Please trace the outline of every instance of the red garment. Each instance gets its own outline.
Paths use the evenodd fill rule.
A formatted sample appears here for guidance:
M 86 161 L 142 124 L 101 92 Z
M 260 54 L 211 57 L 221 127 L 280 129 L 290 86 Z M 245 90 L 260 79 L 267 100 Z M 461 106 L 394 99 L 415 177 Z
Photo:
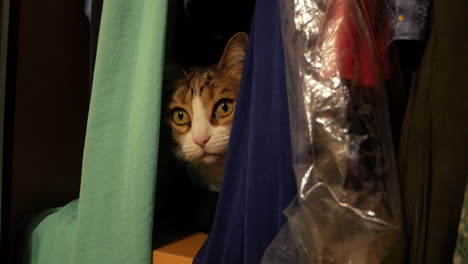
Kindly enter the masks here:
M 322 30 L 323 34 L 328 34 L 328 36 L 321 36 L 323 40 L 330 41 L 334 41 L 334 43 L 329 42 L 325 45 L 334 45 L 335 49 L 335 63 L 342 78 L 351 81 L 353 86 L 365 86 L 370 87 L 378 85 L 377 81 L 382 78 L 388 79 L 390 76 L 390 70 L 389 61 L 387 53 L 387 44 L 390 40 L 390 26 L 389 19 L 383 6 L 380 6 L 378 0 L 336 0 L 331 1 L 323 25 L 326 27 L 331 27 L 331 29 Z

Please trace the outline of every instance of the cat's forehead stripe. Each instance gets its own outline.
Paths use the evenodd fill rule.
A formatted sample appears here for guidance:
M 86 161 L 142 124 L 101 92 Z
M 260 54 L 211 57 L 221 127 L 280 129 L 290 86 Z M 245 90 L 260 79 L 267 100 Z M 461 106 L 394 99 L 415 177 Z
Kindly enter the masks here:
M 208 79 L 206 77 L 207 74 L 206 73 L 202 76 L 201 80 L 202 79 L 201 81 L 203 81 L 201 85 L 199 85 L 199 90 L 200 88 L 199 95 L 201 96 L 205 88 L 209 83 Z
M 206 72 L 198 76 L 195 75 L 197 74 L 192 74 L 191 73 L 190 78 L 187 82 L 189 87 L 190 87 L 191 95 L 194 96 L 202 96 L 204 91 L 206 87 L 211 87 L 212 76 L 211 76 L 209 72 Z

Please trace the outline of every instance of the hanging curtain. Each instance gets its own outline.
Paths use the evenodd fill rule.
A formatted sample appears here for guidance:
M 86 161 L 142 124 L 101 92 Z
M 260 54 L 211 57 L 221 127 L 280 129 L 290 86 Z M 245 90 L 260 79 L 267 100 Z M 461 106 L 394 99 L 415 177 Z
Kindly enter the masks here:
M 79 200 L 71 203 L 62 208 L 43 213 L 35 218 L 30 224 L 26 238 L 23 258 L 23 263 L 49 264 L 83 263 L 92 264 L 120 263 L 147 264 L 151 262 L 152 238 L 152 229 L 161 105 L 167 4 L 167 0 L 140 0 L 136 1 L 115 0 L 104 1 L 89 115 L 83 162 L 81 190 Z
M 236 108 L 225 167 L 224 176 L 216 212 L 213 228 L 207 241 L 194 260 L 195 264 L 215 263 L 220 264 L 259 264 L 264 251 L 286 220 L 282 212 L 295 196 L 295 184 L 292 166 L 288 111 L 284 65 L 283 47 L 281 37 L 279 13 L 279 6 L 277 0 L 257 0 L 255 12 L 249 38 L 249 43 Z

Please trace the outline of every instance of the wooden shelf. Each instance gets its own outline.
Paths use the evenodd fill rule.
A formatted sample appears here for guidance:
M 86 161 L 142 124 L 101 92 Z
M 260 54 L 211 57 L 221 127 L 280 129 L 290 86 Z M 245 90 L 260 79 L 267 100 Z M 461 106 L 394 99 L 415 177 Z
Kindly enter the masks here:
M 185 237 L 168 245 L 162 247 L 153 251 L 153 264 L 191 264 L 195 256 L 207 238 L 207 234 L 203 233 L 196 233 Z

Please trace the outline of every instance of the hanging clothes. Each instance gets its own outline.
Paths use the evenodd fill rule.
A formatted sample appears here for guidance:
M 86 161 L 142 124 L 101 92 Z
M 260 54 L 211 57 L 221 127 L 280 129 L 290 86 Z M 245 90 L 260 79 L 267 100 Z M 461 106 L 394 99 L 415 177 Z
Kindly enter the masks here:
M 466 186 L 464 204 L 462 209 L 460 221 L 458 230 L 458 234 L 457 245 L 453 261 L 453 264 L 459 264 L 468 263 L 468 185 Z
M 306 0 L 293 1 L 280 0 L 283 36 L 286 54 L 293 162 L 298 190 L 298 199 L 285 211 L 289 222 L 264 254 L 263 264 L 324 263 L 382 263 L 396 244 L 400 236 L 401 217 L 400 194 L 396 162 L 394 156 L 384 80 L 390 75 L 386 44 L 389 40 L 389 23 L 385 1 L 363 0 L 354 1 L 332 0 L 328 1 Z
M 23 260 L 23 264 L 69 264 L 73 263 L 128 264 L 147 264 L 151 262 L 152 242 L 152 226 L 157 165 L 159 128 L 161 113 L 161 98 L 163 78 L 167 0 L 142 0 L 138 1 L 116 0 L 107 2 L 103 10 L 96 64 L 96 68 L 88 121 L 83 161 L 81 186 L 79 199 L 61 208 L 38 215 L 31 223 L 26 239 Z
M 408 236 L 407 259 L 410 264 L 430 264 L 451 263 L 457 235 L 457 231 L 466 183 L 466 158 L 468 154 L 468 116 L 464 113 L 468 112 L 468 94 L 466 76 L 466 63 L 468 59 L 468 22 L 465 17 L 468 9 L 468 1 L 444 0 L 434 0 L 432 3 L 431 30 L 424 56 L 410 92 L 409 101 L 402 132 L 399 155 L 403 194 L 405 223 Z
M 375 0 L 352 1 L 342 0 L 335 0 L 330 5 L 326 13 L 324 20 L 324 27 L 334 28 L 333 24 L 342 19 L 338 27 L 336 34 L 336 53 L 337 58 L 336 62 L 340 71 L 340 76 L 345 79 L 352 81 L 355 85 L 374 87 L 378 85 L 380 72 L 376 74 L 375 60 L 378 63 L 385 79 L 390 78 L 390 69 L 388 53 L 388 44 L 390 40 L 390 27 L 388 19 L 387 10 L 378 5 Z M 364 33 L 361 28 L 362 24 L 356 22 L 354 17 L 346 14 L 352 10 L 355 3 L 361 10 L 361 16 L 368 32 Z M 374 42 L 375 40 L 376 47 L 367 43 L 367 38 L 362 36 L 369 33 Z
M 402 80 L 402 84 L 398 85 L 399 89 L 392 88 L 389 92 L 389 98 L 394 139 L 398 150 L 399 137 L 409 94 L 412 83 L 412 76 L 420 64 L 430 28 L 429 23 L 430 12 L 432 0 L 390 0 L 389 3 L 392 34 L 391 44 L 398 53 L 398 63 L 400 67 Z
M 426 40 L 429 26 L 429 20 L 431 4 L 432 0 L 389 0 L 390 12 L 393 35 L 393 40 Z
M 286 219 L 282 212 L 294 197 L 296 192 L 291 156 L 291 151 L 283 49 L 280 27 L 278 0 L 257 0 L 249 42 L 235 113 L 225 167 L 223 180 L 214 223 L 210 236 L 194 260 L 195 264 L 215 263 L 220 264 L 258 264 L 265 249 L 283 225 Z

